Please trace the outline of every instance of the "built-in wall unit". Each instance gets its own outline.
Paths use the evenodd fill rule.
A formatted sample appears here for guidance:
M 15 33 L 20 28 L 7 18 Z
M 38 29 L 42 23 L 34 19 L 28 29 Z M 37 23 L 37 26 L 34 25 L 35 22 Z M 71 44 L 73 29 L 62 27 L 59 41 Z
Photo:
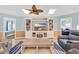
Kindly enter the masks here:
M 31 39 L 44 39 L 53 38 L 53 20 L 46 18 L 33 18 L 31 19 L 26 19 L 26 31 L 25 29 L 26 34 L 26 38 Z

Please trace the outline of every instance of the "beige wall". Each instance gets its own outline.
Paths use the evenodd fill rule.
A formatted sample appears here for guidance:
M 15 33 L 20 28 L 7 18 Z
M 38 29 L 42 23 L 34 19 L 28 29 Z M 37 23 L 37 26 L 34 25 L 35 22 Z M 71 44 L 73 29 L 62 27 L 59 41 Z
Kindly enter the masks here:
M 4 38 L 3 37 L 3 32 L 0 32 L 0 39 Z
M 17 31 L 16 34 L 16 38 L 19 37 L 25 37 L 25 31 Z

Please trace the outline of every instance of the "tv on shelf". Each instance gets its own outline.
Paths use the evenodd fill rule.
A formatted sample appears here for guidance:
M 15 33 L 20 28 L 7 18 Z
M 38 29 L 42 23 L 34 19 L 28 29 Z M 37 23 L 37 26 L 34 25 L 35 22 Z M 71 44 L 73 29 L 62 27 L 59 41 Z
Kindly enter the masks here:
M 34 32 L 35 31 L 47 31 L 47 26 L 48 28 L 47 22 L 43 21 L 45 22 L 33 22 L 32 27 Z

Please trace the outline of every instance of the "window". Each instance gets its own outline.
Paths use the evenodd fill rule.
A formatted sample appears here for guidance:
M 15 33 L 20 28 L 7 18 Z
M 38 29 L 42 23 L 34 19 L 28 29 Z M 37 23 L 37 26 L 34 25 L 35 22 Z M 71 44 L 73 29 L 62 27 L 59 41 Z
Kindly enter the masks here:
M 5 19 L 4 24 L 4 30 L 7 31 L 11 31 L 15 30 L 15 24 L 14 20 L 16 19 L 4 17 L 4 21 Z
M 79 30 L 79 25 L 77 25 L 76 29 Z

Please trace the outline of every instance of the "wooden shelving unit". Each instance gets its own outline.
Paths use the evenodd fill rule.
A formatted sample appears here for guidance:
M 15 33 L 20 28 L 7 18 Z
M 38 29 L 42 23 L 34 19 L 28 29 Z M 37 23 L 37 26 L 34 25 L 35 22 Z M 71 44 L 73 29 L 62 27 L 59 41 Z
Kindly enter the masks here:
M 47 18 L 35 18 L 31 19 L 27 19 L 26 22 L 25 34 L 26 38 L 31 39 L 40 39 L 38 38 L 43 39 L 41 38 L 45 39 L 49 38 L 53 38 L 53 20 L 51 20 Z M 39 23 L 43 24 L 45 25 L 39 25 Z

